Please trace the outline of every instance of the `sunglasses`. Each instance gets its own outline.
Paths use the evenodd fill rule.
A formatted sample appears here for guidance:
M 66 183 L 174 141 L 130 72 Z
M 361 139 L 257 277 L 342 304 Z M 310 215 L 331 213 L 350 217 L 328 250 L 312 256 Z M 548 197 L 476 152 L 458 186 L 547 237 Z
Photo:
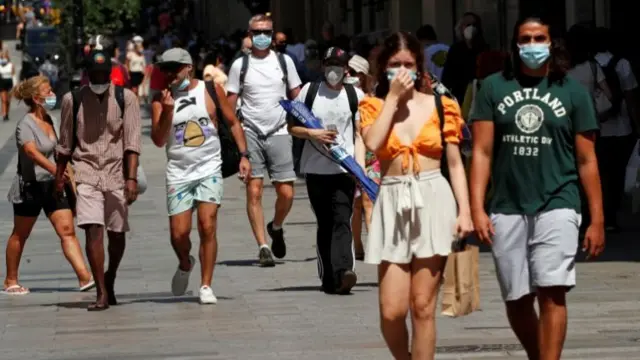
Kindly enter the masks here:
M 174 63 L 170 62 L 168 63 L 164 63 L 158 64 L 159 69 L 163 72 L 174 73 L 176 73 L 180 71 L 185 65 L 180 63 Z
M 273 34 L 273 30 L 257 29 L 251 29 L 250 32 L 254 35 L 266 35 L 270 36 Z
M 357 76 L 358 74 L 358 72 L 353 69 L 349 68 L 348 70 L 348 74 L 351 76 Z

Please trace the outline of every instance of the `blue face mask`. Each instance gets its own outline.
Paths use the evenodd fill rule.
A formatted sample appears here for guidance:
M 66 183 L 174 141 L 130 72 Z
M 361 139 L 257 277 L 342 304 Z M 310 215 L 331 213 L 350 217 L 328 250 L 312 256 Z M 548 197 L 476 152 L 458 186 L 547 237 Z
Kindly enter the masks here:
M 8 62 L 6 59 L 0 59 L 0 65 L 6 65 Z
M 190 80 L 189 78 L 185 78 L 182 82 L 177 85 L 176 86 L 176 90 L 181 91 L 185 91 L 188 87 L 190 84 Z
M 387 78 L 390 82 L 396 76 L 401 67 L 397 67 L 395 68 L 391 68 L 387 69 L 386 74 L 387 74 Z M 410 76 L 413 81 L 416 81 L 417 77 L 417 72 L 413 70 L 406 70 L 408 71 Z
M 529 44 L 519 45 L 519 55 L 524 64 L 529 68 L 533 70 L 539 69 L 548 59 L 550 56 L 550 44 L 546 43 L 535 43 Z
M 43 107 L 47 110 L 53 110 L 55 107 L 57 103 L 57 99 L 56 95 L 52 95 L 50 96 L 45 98 L 45 103 L 44 101 Z
M 272 41 L 272 37 L 265 34 L 260 34 L 258 35 L 254 35 L 252 38 L 253 45 L 256 49 L 261 50 L 266 50 L 271 45 Z

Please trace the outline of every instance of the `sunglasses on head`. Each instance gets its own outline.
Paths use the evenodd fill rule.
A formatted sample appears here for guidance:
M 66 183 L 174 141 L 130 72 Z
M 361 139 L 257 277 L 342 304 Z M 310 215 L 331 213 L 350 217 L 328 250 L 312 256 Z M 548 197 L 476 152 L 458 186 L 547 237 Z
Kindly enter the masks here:
M 273 34 L 273 30 L 263 29 L 251 29 L 250 32 L 254 35 L 266 35 L 270 36 Z

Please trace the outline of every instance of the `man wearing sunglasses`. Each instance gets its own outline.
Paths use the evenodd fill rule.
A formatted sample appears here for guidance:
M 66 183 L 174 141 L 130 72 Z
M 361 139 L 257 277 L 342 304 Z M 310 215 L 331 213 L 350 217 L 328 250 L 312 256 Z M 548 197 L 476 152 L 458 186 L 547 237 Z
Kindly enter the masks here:
M 166 76 L 168 87 L 154 97 L 152 104 L 152 130 L 151 137 L 156 147 L 166 146 L 167 158 L 166 180 L 167 184 L 167 202 L 172 246 L 179 260 L 179 264 L 171 283 L 172 294 L 176 296 L 184 295 L 188 287 L 189 276 L 195 264 L 195 258 L 190 255 L 191 246 L 192 212 L 196 208 L 200 243 L 199 256 L 201 264 L 201 283 L 199 294 L 200 304 L 214 304 L 218 301 L 211 288 L 212 277 L 217 254 L 217 240 L 216 236 L 217 216 L 223 193 L 223 189 L 221 145 L 218 132 L 220 121 L 227 121 L 234 139 L 242 156 L 239 167 L 239 176 L 244 179 L 248 177 L 251 170 L 246 151 L 247 147 L 243 130 L 231 107 L 227 104 L 223 88 L 215 84 L 215 95 L 219 100 L 220 109 L 224 119 L 217 118 L 216 103 L 208 91 L 205 82 L 193 78 L 193 60 L 185 49 L 173 48 L 163 53 L 161 62 L 157 64 Z
M 287 131 L 284 109 L 279 105 L 279 101 L 286 98 L 293 99 L 299 94 L 301 82 L 292 60 L 289 55 L 272 52 L 273 24 L 271 18 L 265 15 L 256 15 L 249 22 L 249 34 L 252 40 L 251 54 L 243 56 L 235 60 L 230 69 L 228 81 L 226 85 L 229 103 L 233 106 L 241 99 L 240 113 L 243 119 L 252 170 L 251 178 L 247 185 L 247 212 L 253 232 L 259 247 L 259 259 L 261 266 L 275 266 L 274 256 L 284 258 L 286 251 L 282 226 L 292 206 L 294 190 L 293 184 L 296 179 L 292 154 L 292 140 Z M 262 205 L 263 181 L 265 169 L 269 174 L 269 178 L 274 184 L 277 196 L 274 219 L 267 225 L 267 230 L 272 240 L 271 248 L 267 245 L 264 227 L 264 217 Z

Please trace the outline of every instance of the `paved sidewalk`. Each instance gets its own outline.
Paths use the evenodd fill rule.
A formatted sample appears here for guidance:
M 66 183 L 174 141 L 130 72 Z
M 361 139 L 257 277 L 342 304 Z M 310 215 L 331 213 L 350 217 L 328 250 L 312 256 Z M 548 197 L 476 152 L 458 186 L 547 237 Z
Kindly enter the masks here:
M 257 249 L 245 213 L 243 187 L 235 178 L 228 181 L 219 220 L 219 264 L 215 271 L 213 288 L 220 301 L 215 307 L 197 305 L 198 269 L 194 270 L 189 296 L 175 298 L 170 295 L 170 280 L 177 264 L 168 240 L 164 182 L 164 150 L 155 148 L 146 136 L 142 162 L 149 179 L 149 189 L 131 209 L 132 230 L 116 287 L 122 305 L 101 313 L 89 313 L 84 309 L 93 295 L 77 293 L 75 277 L 62 255 L 58 240 L 45 218 L 40 220 L 27 244 L 21 267 L 21 282 L 34 292 L 26 297 L 0 296 L 0 359 L 58 359 L 62 360 L 125 359 L 137 360 L 180 359 L 289 359 L 293 360 L 360 359 L 390 359 L 379 332 L 375 267 L 358 264 L 359 283 L 351 297 L 327 296 L 318 291 L 314 247 L 315 225 L 304 186 L 297 186 L 296 203 L 285 227 L 289 247 L 287 259 L 275 268 L 263 269 L 256 266 Z M 640 359 L 640 296 L 638 268 L 639 249 L 629 246 L 635 237 L 622 235 L 614 240 L 605 262 L 578 264 L 579 285 L 570 295 L 570 330 L 564 359 Z M 438 318 L 438 359 L 525 359 L 504 317 L 490 256 L 486 252 L 481 256 L 482 311 L 460 319 Z M 0 194 L 5 194 L 13 177 L 16 164 L 13 121 L 0 125 L 0 141 L 9 140 L 0 151 L 0 164 L 5 170 L 0 179 Z M 12 228 L 10 204 L 3 200 L 0 204 L 2 237 L 7 238 Z M 274 191 L 268 186 L 264 198 L 267 220 L 273 215 Z M 197 231 L 194 226 L 193 238 L 195 242 L 193 255 L 197 250 Z M 148 120 L 144 132 L 149 133 Z

